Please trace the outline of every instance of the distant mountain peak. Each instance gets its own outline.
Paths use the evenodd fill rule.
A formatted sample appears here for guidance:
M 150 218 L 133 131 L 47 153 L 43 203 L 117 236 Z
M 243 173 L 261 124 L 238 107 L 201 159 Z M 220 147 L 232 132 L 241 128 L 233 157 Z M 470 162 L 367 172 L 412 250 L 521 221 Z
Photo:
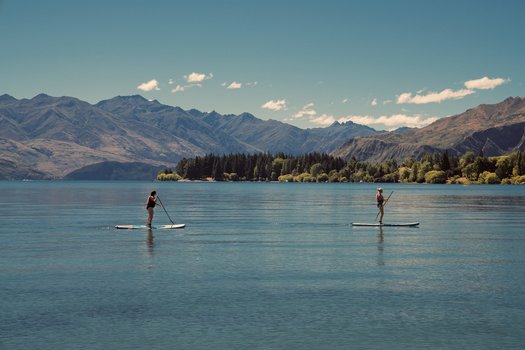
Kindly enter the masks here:
M 238 116 L 244 121 L 252 121 L 258 118 L 255 117 L 255 116 L 250 113 L 246 112 L 243 113 Z
M 332 123 L 329 127 L 331 128 L 342 127 L 347 127 L 354 126 L 355 124 L 355 123 L 349 120 L 350 121 L 342 122 L 336 121 Z
M 112 98 L 107 100 L 103 100 L 96 104 L 106 104 L 110 103 L 112 104 L 116 103 L 121 104 L 123 103 L 128 104 L 142 104 L 151 103 L 151 102 L 142 96 L 137 94 L 136 95 L 118 96 Z
M 37 95 L 32 98 L 31 100 L 35 101 L 39 101 L 40 100 L 53 98 L 53 97 L 44 93 L 41 93 Z
M 221 117 L 223 116 L 214 110 L 213 110 L 207 113 L 206 114 L 207 117 Z
M 137 94 L 133 94 L 135 95 L 122 96 L 125 98 L 136 100 L 143 101 L 149 101 L 146 98 L 141 95 Z
M 0 103 L 7 103 L 19 101 L 17 99 L 12 96 L 7 94 L 4 94 L 0 96 Z
M 142 96 L 137 94 L 133 95 L 123 96 L 118 96 L 113 99 L 115 100 L 119 100 L 128 102 L 139 103 L 149 103 L 150 101 Z
M 520 105 L 525 104 L 525 98 L 517 97 L 509 97 L 502 102 L 505 104 L 511 106 Z
M 113 110 L 116 108 L 133 108 L 138 107 L 151 106 L 155 105 L 156 106 L 161 105 L 157 100 L 151 101 L 147 99 L 140 95 L 129 95 L 127 96 L 117 96 L 107 100 L 103 100 L 97 103 L 95 106 L 105 109 Z
M 522 98 L 518 96 L 519 97 L 513 97 L 511 96 L 507 98 L 502 102 L 509 102 L 520 101 L 524 99 Z

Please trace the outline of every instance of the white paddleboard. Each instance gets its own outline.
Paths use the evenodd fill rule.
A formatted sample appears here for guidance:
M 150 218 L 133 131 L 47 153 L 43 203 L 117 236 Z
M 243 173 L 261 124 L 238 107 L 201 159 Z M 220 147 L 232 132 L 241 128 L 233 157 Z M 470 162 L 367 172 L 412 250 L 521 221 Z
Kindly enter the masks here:
M 381 227 L 411 227 L 418 226 L 420 222 L 404 223 L 382 223 L 384 224 L 376 223 L 354 223 L 354 222 L 350 224 L 353 226 L 362 226 Z
M 185 224 L 168 224 L 170 225 L 165 225 L 155 226 L 149 227 L 145 225 L 116 225 L 115 228 L 118 229 L 147 229 L 145 230 L 152 229 L 180 229 L 185 227 Z

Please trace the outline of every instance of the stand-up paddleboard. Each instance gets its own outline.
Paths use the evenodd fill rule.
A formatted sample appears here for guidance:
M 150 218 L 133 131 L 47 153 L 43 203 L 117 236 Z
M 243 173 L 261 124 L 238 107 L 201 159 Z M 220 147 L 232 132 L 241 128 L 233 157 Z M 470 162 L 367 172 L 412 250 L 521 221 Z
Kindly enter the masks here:
M 169 225 L 165 225 L 155 226 L 149 227 L 145 225 L 116 225 L 115 228 L 118 229 L 147 229 L 145 230 L 152 229 L 180 229 L 185 227 L 185 224 L 167 224 Z
M 376 223 L 354 223 L 354 222 L 350 224 L 353 226 L 360 226 L 379 227 L 414 227 L 419 225 L 419 222 L 405 223 L 382 223 L 384 224 Z

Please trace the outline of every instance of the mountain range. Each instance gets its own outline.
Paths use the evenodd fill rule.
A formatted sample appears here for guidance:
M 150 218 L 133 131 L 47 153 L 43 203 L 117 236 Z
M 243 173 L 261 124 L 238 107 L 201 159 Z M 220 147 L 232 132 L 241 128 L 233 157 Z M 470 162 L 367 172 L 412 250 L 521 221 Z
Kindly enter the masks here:
M 313 152 L 324 152 L 347 159 L 354 157 L 360 160 L 379 162 L 391 159 L 419 158 L 422 154 L 447 151 L 451 154 L 460 155 L 468 151 L 487 156 L 506 154 L 518 150 L 525 151 L 525 98 L 512 97 L 493 105 L 484 104 L 454 116 L 440 119 L 425 127 L 418 129 L 401 128 L 391 132 L 381 132 L 352 122 L 336 123 L 324 128 L 303 129 L 275 120 L 262 120 L 249 113 L 222 115 L 216 112 L 202 112 L 194 109 L 186 110 L 146 99 L 141 96 L 119 96 L 93 104 L 71 97 L 54 97 L 41 94 L 29 99 L 17 99 L 8 95 L 0 95 L 0 179 L 147 179 L 164 167 L 175 167 L 179 160 L 209 153 L 218 154 L 267 152 L 297 155 Z
M 510 97 L 499 103 L 490 105 L 483 104 L 457 115 L 440 119 L 425 127 L 401 132 L 385 132 L 370 136 L 353 138 L 332 153 L 332 155 L 347 159 L 354 157 L 359 160 L 365 160 L 373 162 L 380 162 L 392 159 L 403 160 L 409 158 L 419 159 L 424 153 L 431 153 L 448 151 L 450 155 L 461 155 L 468 151 L 473 151 L 476 155 L 493 156 L 505 154 L 518 150 L 525 151 L 525 98 L 515 97 Z
M 40 94 L 31 99 L 17 99 L 8 95 L 0 95 L 0 179 L 34 179 L 91 178 L 95 172 L 99 178 L 120 178 L 130 168 L 124 164 L 133 162 L 144 165 L 142 175 L 136 172 L 131 178 L 151 178 L 151 173 L 162 167 L 174 167 L 180 159 L 208 153 L 221 154 L 235 153 L 278 152 L 295 155 L 311 152 L 331 152 L 352 137 L 376 134 L 377 130 L 350 122 L 342 124 L 337 123 L 325 128 L 303 129 L 274 120 L 262 120 L 248 113 L 237 115 L 222 115 L 216 112 L 203 112 L 193 109 L 188 111 L 148 100 L 139 95 L 115 97 L 93 105 L 73 97 L 56 97 Z M 99 163 L 109 163 L 98 167 Z

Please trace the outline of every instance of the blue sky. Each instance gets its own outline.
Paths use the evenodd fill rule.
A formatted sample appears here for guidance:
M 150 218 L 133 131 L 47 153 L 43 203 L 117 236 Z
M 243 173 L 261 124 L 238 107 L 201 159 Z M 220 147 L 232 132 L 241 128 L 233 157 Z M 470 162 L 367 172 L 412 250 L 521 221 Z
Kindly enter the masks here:
M 6 93 L 18 98 L 30 98 L 40 93 L 56 96 L 72 96 L 93 103 L 119 95 L 137 94 L 170 105 L 229 114 L 249 112 L 262 119 L 276 119 L 304 128 L 328 126 L 335 121 L 352 121 L 379 129 L 391 129 L 401 126 L 423 126 L 438 118 L 457 114 L 483 103 L 497 103 L 510 96 L 525 96 L 525 54 L 523 16 L 525 12 L 525 0 L 485 1 L 307 1 L 227 1 L 152 1 L 0 0 L 0 94 Z

